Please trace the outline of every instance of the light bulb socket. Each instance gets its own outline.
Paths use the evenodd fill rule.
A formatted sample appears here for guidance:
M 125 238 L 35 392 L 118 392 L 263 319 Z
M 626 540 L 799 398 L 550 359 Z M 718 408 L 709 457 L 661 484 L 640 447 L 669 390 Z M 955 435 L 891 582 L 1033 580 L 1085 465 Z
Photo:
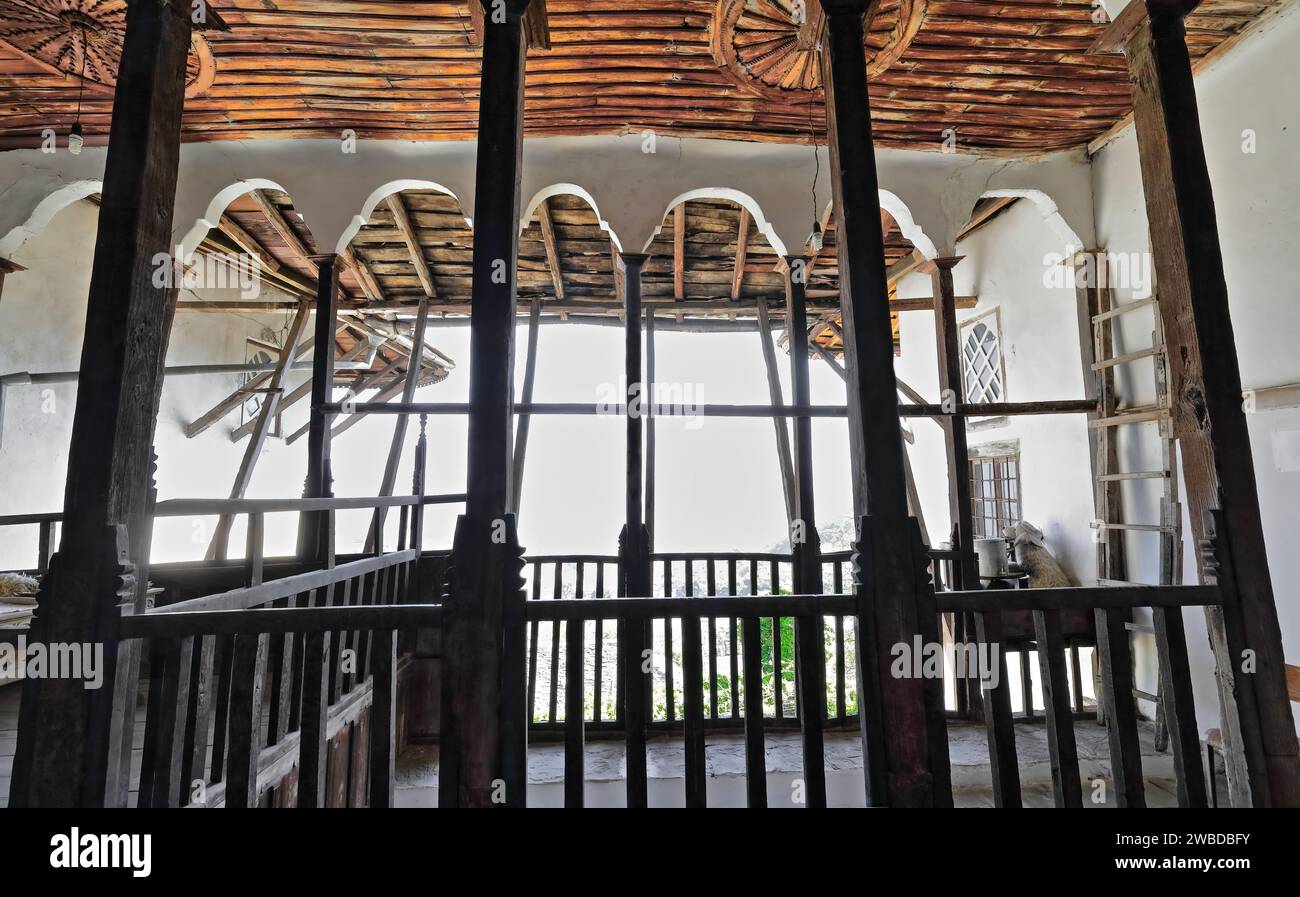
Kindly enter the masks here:
M 820 252 L 824 246 L 824 237 L 822 229 L 819 222 L 814 221 L 813 228 L 808 240 L 808 242 L 814 252 Z
M 67 144 L 69 152 L 74 155 L 79 155 L 84 145 L 84 138 L 82 128 L 79 122 L 73 124 L 69 132 Z

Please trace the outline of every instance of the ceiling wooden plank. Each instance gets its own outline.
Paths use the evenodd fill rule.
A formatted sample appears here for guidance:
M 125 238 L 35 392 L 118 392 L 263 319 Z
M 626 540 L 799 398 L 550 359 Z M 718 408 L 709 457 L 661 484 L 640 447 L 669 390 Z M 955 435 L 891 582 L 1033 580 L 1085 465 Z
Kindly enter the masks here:
M 386 197 L 386 203 L 393 216 L 395 225 L 407 247 L 411 263 L 414 268 L 427 298 L 432 299 L 437 298 L 437 292 L 433 278 L 424 254 L 423 248 L 410 219 L 406 205 L 399 192 Z
M 737 243 L 730 297 L 735 302 L 741 298 L 748 253 L 749 232 L 751 223 L 751 215 L 747 208 L 741 207 L 738 223 L 737 234 Z
M 557 300 L 562 302 L 566 298 L 561 258 L 556 237 L 555 228 L 548 200 L 543 200 L 538 207 L 537 212 L 544 245 L 547 262 Z

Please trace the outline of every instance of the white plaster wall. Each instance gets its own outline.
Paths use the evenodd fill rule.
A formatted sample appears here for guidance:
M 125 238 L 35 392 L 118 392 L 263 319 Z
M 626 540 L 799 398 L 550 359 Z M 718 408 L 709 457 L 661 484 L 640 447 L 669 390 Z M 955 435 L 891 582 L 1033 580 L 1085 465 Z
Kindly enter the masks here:
M 1300 383 L 1300 356 L 1295 347 L 1300 325 L 1294 271 L 1297 233 L 1300 229 L 1300 95 L 1295 89 L 1295 48 L 1300 42 L 1300 8 L 1290 7 L 1201 74 L 1196 82 L 1202 132 L 1213 189 L 1238 356 L 1245 389 Z M 1266 540 L 1287 661 L 1300 664 L 1300 576 L 1293 563 L 1295 534 L 1300 523 L 1300 472 L 1279 470 L 1273 451 L 1274 435 L 1300 430 L 1300 409 L 1261 411 L 1248 416 Z M 1134 130 L 1129 128 L 1094 156 L 1093 175 L 1098 245 L 1113 252 L 1147 251 L 1147 227 Z M 1187 613 L 1186 618 L 1201 731 L 1218 724 L 1219 714 L 1202 614 Z M 1123 445 L 1130 470 L 1158 458 L 1153 427 L 1147 427 Z M 1150 316 L 1137 312 L 1124 317 L 1119 337 L 1133 348 L 1149 345 Z M 1129 493 L 1125 509 L 1132 515 L 1153 513 L 1155 494 Z M 1150 642 L 1140 638 L 1136 643 L 1148 691 L 1153 680 Z M 1195 582 L 1194 548 L 1188 540 L 1184 548 L 1186 582 Z M 1132 391 L 1149 383 L 1149 373 L 1140 369 L 1129 386 Z M 1255 132 L 1256 153 L 1242 152 L 1247 130 Z M 1149 542 L 1142 574 L 1152 575 L 1153 556 Z M 1120 302 L 1135 298 L 1132 290 L 1119 290 Z
M 774 246 L 794 251 L 803 244 L 811 225 L 811 187 L 817 174 L 819 202 L 830 202 L 830 164 L 825 146 L 815 158 L 811 147 L 635 135 L 541 138 L 525 140 L 522 191 L 524 216 L 542 197 L 558 189 L 587 197 L 625 251 L 640 251 L 652 238 L 670 207 L 685 198 L 700 195 L 725 196 L 744 203 Z M 385 194 L 411 186 L 440 189 L 458 198 L 467 217 L 474 217 L 475 143 L 358 140 L 350 153 L 341 141 L 315 139 L 192 143 L 181 146 L 174 238 L 190 251 L 233 197 L 253 187 L 276 187 L 290 193 L 321 248 L 346 246 L 359 221 Z M 1082 151 L 1066 152 L 1032 160 L 985 159 L 976 155 L 881 148 L 876 153 L 882 204 L 893 213 L 907 235 L 928 255 L 946 254 L 976 199 L 987 191 L 1044 189 L 1054 200 L 1064 221 L 1087 242 L 1092 235 L 1089 171 Z M 105 158 L 104 148 L 88 148 L 80 155 L 23 150 L 0 153 L 0 258 L 7 258 L 62 205 L 97 188 Z
M 956 294 L 978 296 L 976 308 L 958 312 L 958 324 L 997 309 L 1000 316 L 1007 402 L 1082 398 L 1083 392 L 1074 289 L 1053 288 L 1044 284 L 1045 258 L 1065 248 L 1034 203 L 1021 200 L 956 246 L 963 259 L 953 270 Z M 1011 416 L 1004 424 L 985 429 L 968 428 L 968 443 L 974 449 L 989 443 L 1019 440 L 1022 516 L 1043 530 L 1049 546 L 1079 584 L 1092 584 L 1096 549 L 1089 524 L 1093 518 L 1086 424 L 1083 415 Z M 916 442 L 909 449 L 932 542 L 946 541 L 950 528 L 945 456 L 941 429 L 928 419 L 912 419 Z M 931 400 L 939 400 L 933 315 L 906 312 L 900 320 L 901 356 L 896 360 L 899 377 Z M 932 292 L 929 276 L 913 275 L 899 284 L 901 297 L 929 297 Z
M 0 302 L 0 373 L 70 371 L 79 367 L 98 208 L 88 202 L 77 200 L 56 214 L 42 231 L 22 245 L 12 258 L 28 270 L 7 276 Z M 15 385 L 7 388 L 0 457 L 0 515 L 61 511 L 77 384 Z M 237 411 L 192 440 L 185 437 L 184 426 L 230 393 L 240 381 L 236 373 L 168 376 L 161 399 L 154 447 L 159 455 L 157 478 L 159 498 L 226 498 L 248 440 L 232 444 L 229 433 L 241 422 Z M 286 329 L 290 315 L 180 313 L 176 315 L 168 352 L 168 365 L 244 363 L 246 339 Z M 372 417 L 350 430 L 337 442 L 336 495 L 374 495 L 380 474 L 374 464 L 350 465 L 348 459 L 386 451 L 394 423 L 391 417 Z M 306 457 L 306 438 L 288 446 L 283 439 L 270 439 L 259 459 L 247 497 L 293 497 L 301 494 Z M 200 558 L 210 539 L 215 519 L 160 519 L 155 527 L 154 558 L 161 561 Z M 438 437 L 444 428 L 434 420 L 432 452 L 442 458 L 428 491 L 463 492 L 464 438 L 445 443 Z M 36 555 L 37 528 L 9 526 L 0 531 L 0 569 L 31 565 Z M 272 514 L 266 518 L 267 553 L 290 553 L 296 538 L 296 514 Z M 339 515 L 339 549 L 346 552 L 360 545 L 368 519 L 364 511 Z M 284 413 L 285 432 L 291 432 L 306 420 L 307 401 Z M 180 296 L 213 300 L 238 298 L 235 290 L 201 289 Z M 449 526 L 444 509 L 429 510 L 431 538 Z M 244 527 L 242 517 L 231 532 L 231 556 L 242 556 Z M 408 446 L 398 478 L 399 492 L 409 486 L 411 454 Z M 290 373 L 289 389 L 309 377 L 306 369 Z M 388 527 L 395 534 L 396 514 L 390 514 Z

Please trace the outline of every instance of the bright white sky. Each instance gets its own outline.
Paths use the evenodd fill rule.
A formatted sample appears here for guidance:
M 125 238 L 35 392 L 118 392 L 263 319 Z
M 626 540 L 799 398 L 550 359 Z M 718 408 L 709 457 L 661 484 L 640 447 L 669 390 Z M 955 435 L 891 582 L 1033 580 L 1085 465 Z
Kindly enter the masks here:
M 786 537 L 773 425 L 770 420 L 706 418 L 689 425 L 681 419 L 659 419 L 655 550 L 762 550 Z M 623 518 L 625 435 L 621 417 L 536 417 L 532 421 L 520 515 L 520 540 L 530 554 L 585 552 L 614 553 Z M 769 403 L 758 333 L 697 334 L 661 332 L 656 335 L 657 381 L 691 390 L 688 394 L 707 403 Z M 534 400 L 540 402 L 595 402 L 602 384 L 616 383 L 623 368 L 622 328 L 566 324 L 541 327 Z M 822 526 L 851 516 L 846 422 L 842 419 L 814 420 L 817 517 Z M 465 472 L 466 422 L 463 417 L 430 417 L 429 492 L 463 492 Z M 468 401 L 469 328 L 430 328 L 429 342 L 458 360 L 458 368 L 445 382 L 419 391 L 418 401 Z M 814 403 L 844 403 L 843 383 L 822 361 L 811 362 Z M 428 510 L 425 546 L 449 546 L 458 506 Z M 526 328 L 517 330 L 516 379 L 522 383 Z M 777 349 L 786 401 L 790 402 L 789 358 Z

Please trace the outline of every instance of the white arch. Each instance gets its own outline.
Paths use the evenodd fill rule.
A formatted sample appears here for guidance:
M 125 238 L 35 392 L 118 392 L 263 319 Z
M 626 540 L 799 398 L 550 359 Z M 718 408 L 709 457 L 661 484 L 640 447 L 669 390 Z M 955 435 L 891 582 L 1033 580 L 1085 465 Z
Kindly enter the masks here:
M 1065 254 L 1068 258 L 1084 248 L 1084 243 L 1060 213 L 1056 202 L 1044 191 L 1032 188 L 1016 188 L 1012 189 L 988 189 L 978 198 L 1011 198 L 1026 199 L 1034 204 L 1053 233 L 1066 247 Z
M 903 237 L 907 240 L 929 260 L 938 257 L 938 251 L 931 239 L 914 219 L 911 211 L 904 201 L 894 193 L 884 189 L 878 189 L 879 205 L 893 217 Z
M 742 191 L 731 188 L 715 188 L 698 188 L 680 194 L 668 203 L 660 222 L 642 248 L 643 253 L 649 248 L 662 229 L 662 223 L 677 205 L 695 199 L 720 199 L 732 201 L 748 210 L 754 223 L 780 257 L 788 254 L 786 245 L 777 234 L 775 228 L 767 219 L 758 203 L 751 197 Z
M 601 214 L 598 204 L 589 191 L 575 184 L 569 183 L 556 183 L 541 189 L 527 202 L 519 223 L 519 233 L 523 233 L 536 209 L 547 199 L 561 195 L 574 195 L 584 200 L 596 214 L 599 225 L 604 232 L 608 233 L 617 251 L 623 252 L 622 243 L 608 222 Z
M 218 225 L 226 209 L 236 199 L 255 190 L 273 189 L 288 194 L 287 190 L 277 182 L 261 178 L 253 178 L 235 182 L 218 192 L 209 203 L 202 217 L 197 219 L 181 239 L 178 245 L 180 258 L 187 262 L 209 232 Z
M 0 259 L 12 259 L 14 254 L 25 242 L 41 233 L 58 213 L 71 204 L 102 190 L 102 181 L 86 179 L 73 182 L 55 190 L 38 203 L 26 220 L 20 225 L 13 227 L 0 241 Z
M 916 223 L 910 210 L 904 201 L 892 192 L 881 188 L 878 192 L 880 208 L 889 213 L 899 228 L 901 234 L 928 259 L 937 258 L 938 252 L 936 246 L 920 225 Z M 832 200 L 826 204 L 819 220 L 824 231 L 834 211 L 834 205 Z
M 461 205 L 462 215 L 464 211 L 463 203 L 453 190 L 433 181 L 416 179 L 397 179 L 386 183 L 372 191 L 363 204 L 361 212 L 353 217 L 341 235 L 335 247 L 335 253 L 342 253 L 347 249 L 358 232 L 368 222 L 376 207 L 390 195 L 408 190 L 432 190 L 451 197 Z M 473 225 L 470 217 L 464 216 L 467 225 L 472 231 Z

